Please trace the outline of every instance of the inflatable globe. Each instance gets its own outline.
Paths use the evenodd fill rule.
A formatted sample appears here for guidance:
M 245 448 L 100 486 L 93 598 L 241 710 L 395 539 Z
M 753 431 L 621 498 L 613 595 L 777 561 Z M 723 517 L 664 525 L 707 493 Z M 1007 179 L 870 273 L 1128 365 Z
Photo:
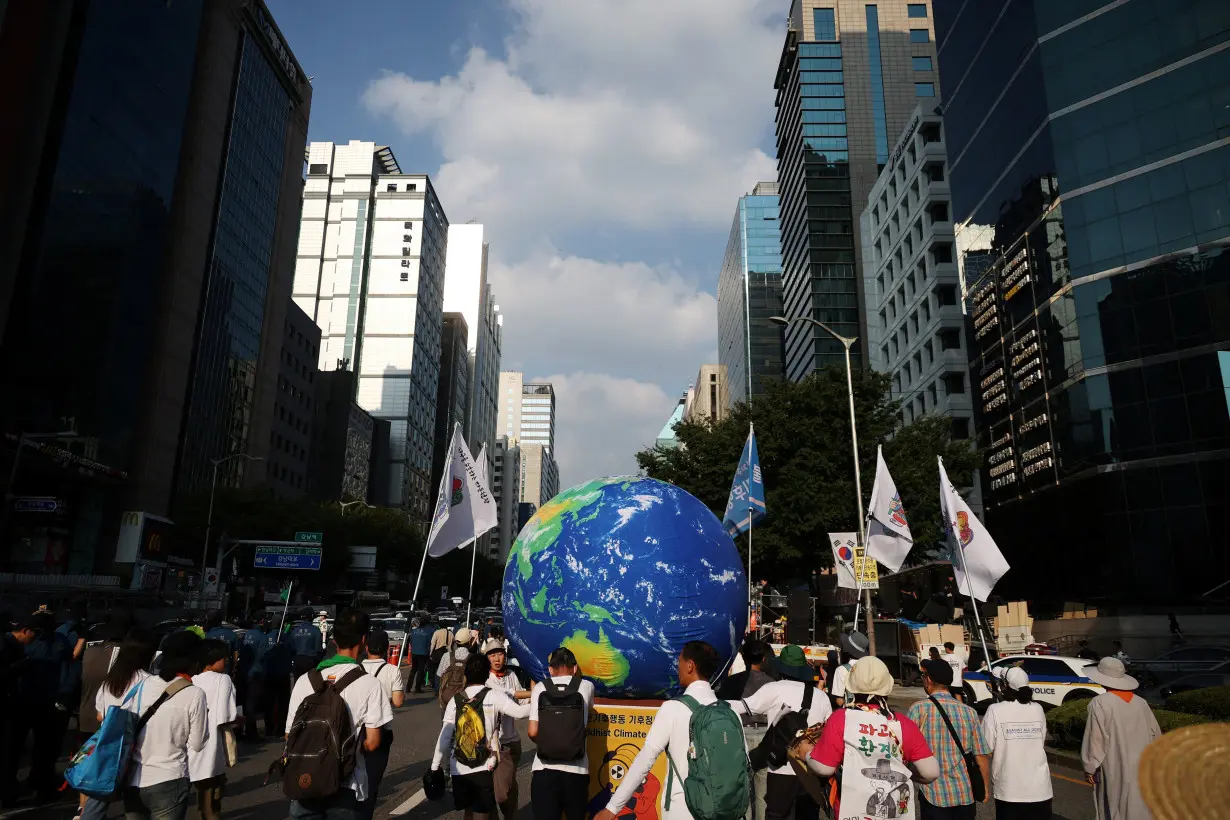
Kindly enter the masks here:
M 726 660 L 734 655 L 746 629 L 747 582 L 736 547 L 716 516 L 696 498 L 674 485 L 649 478 L 613 477 L 592 481 L 562 492 L 541 507 L 525 526 L 509 553 L 503 581 L 502 602 L 506 631 L 518 661 L 537 681 L 547 676 L 547 656 L 560 645 L 571 649 L 600 696 L 630 698 L 668 697 L 678 693 L 677 657 L 686 641 L 705 640 Z

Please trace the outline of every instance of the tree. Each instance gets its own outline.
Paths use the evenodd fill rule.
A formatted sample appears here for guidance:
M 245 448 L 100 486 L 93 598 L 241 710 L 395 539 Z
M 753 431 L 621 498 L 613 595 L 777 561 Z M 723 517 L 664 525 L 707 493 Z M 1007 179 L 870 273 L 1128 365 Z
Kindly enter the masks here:
M 754 576 L 778 580 L 809 575 L 813 567 L 833 564 L 827 533 L 857 530 L 847 385 L 844 367 L 829 367 L 798 383 L 777 383 L 749 409 L 746 404 L 737 404 L 726 419 L 713 425 L 702 419 L 676 425 L 677 448 L 656 447 L 637 453 L 638 464 L 645 475 L 673 483 L 694 494 L 721 518 L 750 422 L 754 422 L 766 497 L 767 517 L 754 529 Z M 978 459 L 969 443 L 951 440 L 948 419 L 932 416 L 903 427 L 898 403 L 891 398 L 887 375 L 863 372 L 853 378 L 863 496 L 857 508 L 865 515 L 874 479 L 877 446 L 882 444 L 916 540 L 910 562 L 921 562 L 942 540 L 936 456 L 943 456 L 950 478 L 960 486 L 968 485 Z M 736 541 L 746 561 L 746 537 Z

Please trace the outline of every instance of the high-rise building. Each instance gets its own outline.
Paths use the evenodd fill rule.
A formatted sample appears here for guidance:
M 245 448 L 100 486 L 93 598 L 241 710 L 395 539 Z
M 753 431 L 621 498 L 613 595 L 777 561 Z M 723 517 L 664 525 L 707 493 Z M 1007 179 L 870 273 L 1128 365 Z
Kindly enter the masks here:
M 293 260 L 311 87 L 263 2 L 185 0 L 177 3 L 10 3 L 0 6 L 0 64 L 21 81 L 0 99 L 0 324 L 0 425 L 6 474 L 22 433 L 75 432 L 62 446 L 23 447 L 12 492 L 63 499 L 54 531 L 28 517 L 0 523 L 5 539 L 46 546 L 56 565 L 38 561 L 39 571 L 83 573 L 113 569 L 165 590 L 188 583 L 185 575 L 163 572 L 169 560 L 197 565 L 200 546 L 171 537 L 157 539 L 161 555 L 147 555 L 140 537 L 114 546 L 125 520 L 167 520 L 176 498 L 210 490 L 216 460 L 237 453 L 267 456 Z M 218 463 L 218 484 L 234 486 L 265 478 L 265 463 L 234 459 Z
M 862 215 L 863 260 L 867 313 L 866 351 L 872 370 L 892 375 L 892 397 L 901 402 L 902 421 L 907 424 L 926 415 L 942 415 L 951 419 L 953 438 L 968 439 L 973 436 L 973 410 L 967 383 L 968 360 L 963 312 L 960 306 L 958 269 L 953 257 L 954 237 L 948 185 L 945 174 L 946 157 L 941 117 L 921 105 L 899 139 Z
M 560 492 L 558 467 L 549 446 L 542 444 L 520 443 L 521 501 L 533 504 L 536 510 Z
M 310 493 L 315 387 L 321 330 L 294 302 L 288 302 L 279 372 L 266 467 L 268 482 L 282 497 L 300 497 Z
M 985 4 L 935 0 L 939 66 L 946 91 L 944 125 L 957 247 L 991 256 L 966 260 L 965 273 L 971 332 L 970 388 L 979 417 L 978 442 L 985 455 L 984 494 L 987 523 L 1013 569 L 1000 583 L 1004 595 L 1043 588 L 1053 601 L 1102 599 L 1163 604 L 1194 600 L 1230 574 L 1230 531 L 1225 526 L 1230 475 L 1230 416 L 1227 405 L 1230 335 L 1230 6 L 1221 0 Z
M 555 393 L 551 383 L 528 383 L 521 372 L 506 371 L 499 374 L 499 403 L 497 427 L 514 444 L 520 447 L 521 473 L 521 500 L 540 506 L 556 494 L 559 490 L 558 466 L 555 457 L 554 437 L 555 427 Z
M 471 382 L 468 349 L 468 330 L 465 317 L 459 313 L 446 312 L 443 316 L 443 328 L 441 349 L 440 374 L 437 393 L 431 486 L 436 493 L 450 455 L 455 425 L 461 424 L 464 431 L 469 386 Z
M 498 436 L 492 451 L 494 464 L 492 476 L 492 492 L 498 508 L 498 523 L 495 542 L 489 554 L 501 562 L 506 561 L 509 551 L 519 532 L 517 520 L 521 493 L 521 472 L 520 449 L 505 436 Z
M 724 364 L 706 364 L 701 366 L 695 382 L 687 392 L 683 418 L 688 421 L 704 420 L 712 425 L 726 418 L 729 413 L 730 403 L 727 397 L 727 374 Z
M 345 502 L 360 501 L 371 503 L 371 499 L 381 494 L 373 492 L 373 480 L 386 471 L 388 421 L 375 419 L 354 402 L 356 374 L 345 369 L 317 373 L 315 383 L 315 409 L 311 458 L 311 496 L 317 500 Z M 383 442 L 387 445 L 383 449 L 378 445 Z
M 740 198 L 724 256 L 718 284 L 718 339 L 719 361 L 727 371 L 727 398 L 731 405 L 748 402 L 749 398 L 764 395 L 766 384 L 784 378 L 783 328 L 768 320 L 783 313 L 781 247 L 778 187 L 774 182 L 760 182 L 751 193 Z
M 358 374 L 356 401 L 373 416 L 390 420 L 388 495 L 377 503 L 406 508 L 419 522 L 428 522 L 436 488 L 430 485 L 441 347 L 442 313 L 448 221 L 427 175 L 403 174 L 389 147 L 353 140 L 347 145 L 316 141 L 309 145 L 294 291 L 295 301 L 322 327 L 321 370 L 352 369 Z
M 825 323 L 842 336 L 860 338 L 853 352 L 862 364 L 865 331 L 858 218 L 883 167 L 889 162 L 890 139 L 904 131 L 920 99 L 932 105 L 939 102 L 929 1 L 882 0 L 876 3 L 848 0 L 793 0 L 786 38 L 776 77 L 778 175 L 785 316 L 808 317 Z M 810 323 L 792 322 L 784 333 L 786 378 L 797 382 L 827 364 L 843 365 L 843 344 Z
M 488 469 L 492 468 L 498 406 L 498 386 L 501 356 L 503 318 L 487 280 L 489 246 L 484 237 L 484 228 L 481 224 L 468 223 L 449 226 L 443 310 L 461 313 L 469 330 L 469 380 L 464 428 L 468 445 L 476 458 L 485 443 L 488 453 Z
M 685 392 L 679 399 L 666 423 L 659 433 L 655 442 L 655 446 L 674 449 L 679 446 L 675 430 L 676 425 L 683 421 L 687 405 L 689 393 Z

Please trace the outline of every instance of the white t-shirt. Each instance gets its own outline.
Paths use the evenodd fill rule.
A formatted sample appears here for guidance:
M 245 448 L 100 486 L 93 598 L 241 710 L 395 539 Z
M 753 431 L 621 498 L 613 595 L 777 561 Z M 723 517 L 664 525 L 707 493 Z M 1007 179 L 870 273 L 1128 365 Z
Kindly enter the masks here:
M 769 725 L 773 725 L 788 713 L 801 710 L 808 684 L 789 680 L 782 680 L 767 683 L 745 699 L 727 701 L 737 714 L 752 714 L 765 716 Z M 832 714 L 831 704 L 825 693 L 813 687 L 812 700 L 806 717 L 808 726 L 823 724 Z M 782 766 L 768 770 L 772 774 L 794 776 L 796 772 L 788 762 Z
M 849 676 L 850 668 L 845 664 L 841 664 L 832 673 L 829 691 L 832 696 L 844 699 L 846 695 L 845 690 L 846 682 Z
M 546 769 L 576 774 L 589 774 L 587 749 L 580 761 L 573 763 L 562 763 L 544 762 L 536 755 L 532 767 L 532 771 L 538 771 Z M 584 701 L 584 720 L 587 725 L 595 694 L 595 687 L 590 681 L 582 679 L 578 690 Z M 533 687 L 531 695 L 529 720 L 537 722 L 539 718 L 539 696 L 545 690 L 542 683 L 536 683 Z M 566 685 L 572 680 L 570 676 L 552 676 L 552 680 L 555 684 Z
M 450 775 L 465 775 L 493 769 L 498 761 L 493 753 L 482 766 L 470 767 L 456 761 L 453 755 L 453 746 L 456 717 L 456 700 L 449 700 L 443 715 L 443 722 L 434 753 L 431 766 L 432 770 L 441 768 L 446 755 L 450 762 Z M 519 704 L 502 690 L 485 687 L 490 689 L 483 701 L 485 731 L 488 739 L 493 738 L 497 732 L 499 721 L 505 714 L 516 718 L 527 718 L 530 713 L 530 704 Z M 472 684 L 465 687 L 463 698 L 472 699 L 484 686 Z
M 1046 721 L 1044 711 L 1040 704 L 1008 701 L 993 704 L 988 708 L 983 721 L 983 732 L 992 754 L 993 796 L 998 800 L 1027 803 L 1044 801 L 1052 798 L 1053 790 L 1045 747 L 1046 735 Z
M 364 674 L 350 683 L 342 690 L 341 695 L 348 708 L 356 736 L 360 742 L 355 769 L 346 785 L 355 792 L 357 801 L 362 802 L 367 799 L 368 782 L 362 745 L 366 729 L 382 727 L 392 722 L 393 714 L 389 701 L 379 681 L 370 675 Z M 296 682 L 292 690 L 288 706 L 289 721 L 293 723 L 294 718 L 303 700 L 314 692 L 308 674 L 303 674 Z M 320 672 L 326 682 L 333 682 L 350 672 L 356 665 L 347 663 L 330 667 Z
M 360 663 L 368 674 L 376 678 L 390 701 L 394 692 L 404 692 L 404 680 L 397 667 L 381 659 L 372 659 L 368 658 Z
M 190 780 L 195 783 L 225 773 L 227 766 L 224 740 L 218 726 L 236 721 L 237 715 L 235 688 L 230 675 L 209 671 L 193 676 L 193 684 L 204 692 L 207 704 L 209 735 L 201 752 L 190 751 L 188 756 Z
M 962 673 L 967 662 L 958 654 L 954 653 L 942 654 L 940 659 L 949 664 L 953 671 L 953 679 L 952 686 L 957 687 L 962 686 Z
M 493 671 L 489 676 L 487 684 L 490 688 L 503 690 L 511 699 L 519 691 L 521 691 L 518 677 L 510 669 L 506 667 L 504 677 L 497 676 Z M 506 745 L 520 741 L 519 734 L 514 720 L 512 716 L 505 714 L 501 720 L 500 733 L 501 742 Z
M 208 709 L 205 692 L 198 687 L 190 686 L 166 700 L 142 730 L 133 754 L 133 763 L 129 785 L 142 788 L 189 777 L 188 752 L 201 752 L 209 736 Z M 170 684 L 158 677 L 142 671 L 135 675 L 125 694 L 136 684 L 142 689 L 125 708 L 142 716 L 157 700 Z M 116 697 L 104 686 L 96 697 L 96 709 L 105 716 L 107 708 L 120 705 L 124 697 Z
M 123 692 L 119 697 L 112 695 L 105 682 L 99 689 L 95 697 L 95 709 L 99 716 L 100 721 L 105 717 L 107 709 L 113 706 L 118 706 L 135 685 L 150 677 L 150 673 L 144 670 L 139 670 L 125 687 Z M 131 711 L 137 712 L 143 706 L 153 702 L 152 699 L 148 700 L 144 697 L 144 690 L 135 694 L 129 705 Z

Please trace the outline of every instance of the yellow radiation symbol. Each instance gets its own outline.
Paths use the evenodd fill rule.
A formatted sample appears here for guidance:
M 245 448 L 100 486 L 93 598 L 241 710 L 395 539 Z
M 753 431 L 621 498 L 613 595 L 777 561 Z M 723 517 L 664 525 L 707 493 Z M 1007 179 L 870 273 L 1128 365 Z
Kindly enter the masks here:
M 600 787 L 610 786 L 612 790 L 617 789 L 620 783 L 629 770 L 633 761 L 640 750 L 637 745 L 626 743 L 607 753 L 604 757 L 604 764 L 599 770 L 599 783 Z

